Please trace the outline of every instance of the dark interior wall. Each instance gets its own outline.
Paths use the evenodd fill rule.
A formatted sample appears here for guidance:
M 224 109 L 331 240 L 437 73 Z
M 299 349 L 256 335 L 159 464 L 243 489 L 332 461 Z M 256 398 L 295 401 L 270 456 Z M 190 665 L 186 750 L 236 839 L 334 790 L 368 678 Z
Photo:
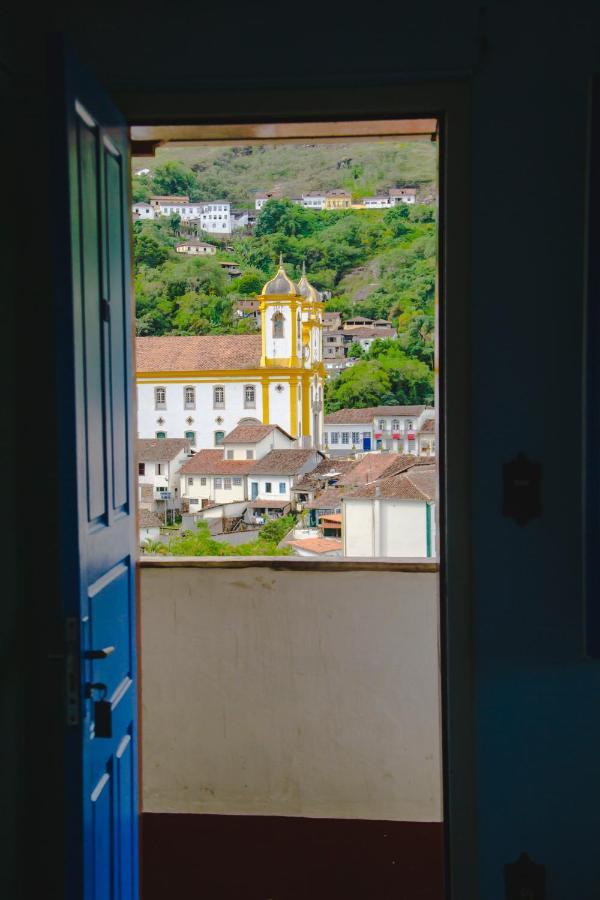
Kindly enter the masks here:
M 119 6 L 116 11 L 56 8 L 47 27 L 65 27 L 83 59 L 112 91 L 196 90 L 218 86 L 347 85 L 445 77 L 469 77 L 473 93 L 472 427 L 466 436 L 473 461 L 478 823 L 481 898 L 503 898 L 502 865 L 525 849 L 548 866 L 549 896 L 592 898 L 600 893 L 597 835 L 600 831 L 600 786 L 598 777 L 600 664 L 584 660 L 582 636 L 581 529 L 581 346 L 587 94 L 589 79 L 600 63 L 598 4 L 488 3 L 425 1 L 419 4 L 351 10 L 303 5 L 285 22 L 281 7 L 183 4 Z M 10 643 L 8 733 L 19 734 L 22 786 L 3 767 L 1 776 L 12 790 L 20 791 L 19 817 L 24 830 L 9 827 L 4 849 L 14 861 L 13 844 L 31 828 L 35 836 L 20 848 L 56 857 L 56 846 L 35 830 L 40 787 L 57 815 L 59 774 L 38 743 L 51 732 L 57 698 L 44 649 L 53 636 L 59 599 L 52 560 L 55 548 L 45 523 L 54 521 L 54 486 L 25 478 L 20 493 L 23 593 L 8 609 L 3 625 L 16 620 Z M 4 247 L 17 270 L 18 347 L 27 345 L 46 384 L 51 384 L 53 346 L 47 258 L 43 245 L 33 256 L 21 239 L 33 231 L 44 240 L 52 231 L 52 211 L 48 203 L 48 133 L 44 123 L 43 22 L 16 21 L 2 31 L 0 57 L 6 95 L 13 100 L 11 142 L 14 158 L 10 188 L 19 190 Z M 501 464 L 522 449 L 544 464 L 544 518 L 522 529 L 500 516 Z M 31 415 L 19 394 L 10 395 L 20 410 L 18 472 L 24 474 L 40 461 L 40 436 L 51 470 L 55 447 L 55 397 Z M 32 567 L 31 538 L 41 528 L 45 536 Z M 8 885 L 22 877 L 9 860 L 3 869 Z M 29 703 L 24 708 L 16 702 L 17 690 L 25 690 Z M 40 709 L 40 684 L 47 698 Z

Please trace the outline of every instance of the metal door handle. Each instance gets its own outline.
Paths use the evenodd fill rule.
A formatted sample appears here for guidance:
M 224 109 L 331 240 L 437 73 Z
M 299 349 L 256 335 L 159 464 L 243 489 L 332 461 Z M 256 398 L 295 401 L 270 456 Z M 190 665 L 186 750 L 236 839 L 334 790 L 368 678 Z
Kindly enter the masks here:
M 95 649 L 89 650 L 84 652 L 84 659 L 105 659 L 115 651 L 115 646 L 109 646 L 104 648 L 99 649 Z

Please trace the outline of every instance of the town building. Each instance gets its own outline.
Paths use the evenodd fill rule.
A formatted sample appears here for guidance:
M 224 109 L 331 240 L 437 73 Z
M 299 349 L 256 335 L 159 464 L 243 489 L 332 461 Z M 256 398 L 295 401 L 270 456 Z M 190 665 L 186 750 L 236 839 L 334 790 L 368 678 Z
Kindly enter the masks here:
M 430 558 L 436 555 L 436 521 L 437 475 L 435 461 L 403 457 L 395 468 L 388 467 L 380 477 L 361 485 L 343 490 L 342 517 L 342 537 L 345 557 L 381 557 Z
M 246 478 L 253 461 L 235 459 L 225 459 L 223 449 L 204 449 L 195 454 L 181 467 L 181 493 L 190 512 L 209 505 L 240 502 L 247 500 Z
M 344 409 L 325 415 L 324 436 L 324 445 L 332 455 L 349 453 L 358 451 L 385 450 L 416 455 L 435 455 L 435 412 L 433 408 L 422 405 L 412 406 L 385 406 L 356 409 Z
M 324 457 L 322 453 L 314 449 L 274 449 L 261 459 L 251 464 L 248 471 L 249 497 L 249 506 L 254 510 L 265 510 L 268 515 L 278 510 L 285 512 L 291 508 L 293 497 L 293 489 L 302 476 L 317 467 Z
M 194 238 L 190 238 L 176 245 L 176 252 L 182 254 L 193 256 L 196 255 L 211 256 L 216 254 L 216 247 L 213 245 Z
M 160 530 L 163 523 L 158 513 L 146 508 L 139 508 L 138 513 L 139 545 L 143 548 L 145 541 L 158 541 L 160 538 Z
M 391 204 L 391 199 L 389 195 L 374 195 L 376 196 L 362 198 L 360 202 L 364 209 L 383 208 L 389 208 Z
M 260 211 L 267 201 L 271 199 L 280 199 L 282 194 L 278 191 L 271 191 L 267 192 L 260 192 L 255 195 L 255 210 Z
M 329 537 L 314 536 L 286 541 L 287 545 L 293 547 L 296 554 L 302 557 L 322 559 L 331 558 L 340 558 L 343 554 L 343 544 L 341 540 Z
M 333 189 L 326 192 L 324 208 L 330 210 L 349 209 L 352 204 L 352 200 L 351 193 L 344 189 Z
M 395 205 L 402 203 L 412 204 L 416 203 L 417 193 L 417 189 L 414 187 L 405 187 L 401 188 L 390 188 L 389 193 L 390 201 L 391 205 Z
M 326 192 L 322 191 L 309 191 L 303 193 L 301 198 L 302 204 L 305 208 L 316 209 L 320 210 L 325 209 L 326 203 Z
M 137 454 L 139 507 L 148 510 L 160 513 L 165 520 L 175 511 L 181 508 L 179 470 L 191 454 L 191 444 L 188 438 L 155 438 L 138 438 L 136 448 Z
M 231 227 L 232 231 L 240 230 L 249 226 L 249 210 L 232 210 L 230 212 Z
M 249 298 L 246 298 L 235 301 L 233 308 L 234 315 L 238 318 L 251 320 L 259 331 L 260 330 L 261 322 L 260 300 Z
M 133 203 L 132 208 L 134 219 L 142 220 L 153 219 L 154 217 L 154 211 L 151 204 L 144 202 Z
M 227 433 L 233 430 L 241 418 L 253 416 L 265 424 L 277 424 L 303 445 L 319 448 L 322 442 L 323 426 L 323 387 L 325 374 L 321 349 L 322 300 L 304 273 L 297 285 L 290 279 L 281 263 L 276 275 L 265 284 L 260 296 L 261 334 L 188 336 L 137 337 L 138 434 L 145 438 L 186 437 L 195 450 L 221 447 Z

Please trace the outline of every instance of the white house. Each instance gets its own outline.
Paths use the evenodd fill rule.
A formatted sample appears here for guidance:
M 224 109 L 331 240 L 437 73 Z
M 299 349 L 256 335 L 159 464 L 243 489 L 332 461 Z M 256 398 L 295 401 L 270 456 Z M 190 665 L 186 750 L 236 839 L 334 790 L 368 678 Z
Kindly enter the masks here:
M 389 195 L 378 195 L 371 197 L 366 197 L 362 198 L 361 202 L 365 209 L 374 208 L 389 208 L 391 204 L 391 200 Z
M 180 495 L 179 470 L 190 455 L 190 442 L 184 438 L 147 439 L 139 438 L 137 442 L 137 455 L 139 498 L 140 507 L 163 513 L 180 508 L 181 504 Z
M 151 510 L 144 508 L 140 508 L 138 512 L 139 543 L 141 547 L 146 540 L 157 541 L 160 537 L 160 528 L 163 523 L 157 513 Z
M 430 558 L 436 556 L 436 540 L 435 511 L 437 492 L 437 473 L 435 463 L 416 459 L 412 465 L 404 463 L 398 472 L 362 485 L 343 493 L 342 512 L 342 537 L 345 557 L 375 557 Z
M 214 245 L 192 238 L 193 239 L 188 239 L 176 245 L 176 252 L 181 254 L 190 255 L 207 255 L 211 256 L 216 254 L 216 248 Z
M 295 442 L 294 438 L 277 425 L 263 424 L 253 418 L 246 418 L 241 420 L 234 430 L 226 435 L 223 444 L 223 455 L 226 460 L 260 460 L 272 450 L 279 449 L 293 449 Z
M 305 208 L 321 210 L 325 208 L 326 196 L 326 191 L 309 191 L 302 194 L 301 200 L 302 204 Z
M 260 211 L 267 201 L 271 199 L 279 199 L 281 195 L 278 191 L 273 191 L 269 192 L 258 192 L 255 196 L 255 209 Z
M 202 230 L 208 233 L 226 235 L 231 234 L 232 229 L 231 222 L 231 206 L 229 202 L 225 200 L 216 200 L 200 204 L 200 223 Z
M 231 227 L 232 231 L 241 229 L 249 225 L 249 210 L 231 210 L 230 213 Z
M 289 546 L 293 547 L 296 555 L 307 558 L 316 558 L 321 559 L 342 557 L 343 553 L 343 545 L 342 541 L 335 538 L 315 536 L 313 537 L 302 538 L 291 540 L 286 542 Z
M 274 449 L 261 459 L 251 465 L 248 471 L 248 480 L 250 499 L 249 506 L 256 510 L 261 509 L 269 511 L 283 510 L 290 506 L 292 501 L 292 489 L 304 474 L 316 468 L 323 459 L 323 454 L 313 449 Z
M 389 193 L 391 205 L 396 205 L 402 203 L 412 204 L 416 203 L 417 190 L 416 187 L 405 187 L 401 188 L 390 188 Z
M 359 450 L 368 451 L 378 449 L 418 455 L 435 453 L 435 412 L 433 408 L 420 405 L 413 406 L 387 406 L 340 410 L 325 416 L 324 433 L 324 444 L 332 455 L 347 454 Z M 430 420 L 432 425 L 426 425 Z
M 155 213 L 152 207 L 149 203 L 141 202 L 132 204 L 132 213 L 134 218 L 144 220 L 154 219 Z
M 184 195 L 155 195 L 150 198 L 150 203 L 152 215 L 147 217 L 166 216 L 179 215 L 182 221 L 189 222 L 195 221 L 199 223 L 202 230 L 209 233 L 227 235 L 231 233 L 231 205 L 227 200 L 204 201 L 191 201 L 189 197 Z
M 198 452 L 183 465 L 180 472 L 182 497 L 188 501 L 190 513 L 209 505 L 240 502 L 247 499 L 246 476 L 254 461 L 238 459 L 224 459 L 223 449 L 206 449 Z

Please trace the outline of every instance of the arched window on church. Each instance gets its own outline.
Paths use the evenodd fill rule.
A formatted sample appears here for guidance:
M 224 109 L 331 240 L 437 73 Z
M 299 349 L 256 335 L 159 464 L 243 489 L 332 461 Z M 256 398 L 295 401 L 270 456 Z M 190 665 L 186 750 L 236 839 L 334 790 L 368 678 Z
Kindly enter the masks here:
M 273 334 L 273 338 L 284 338 L 284 318 L 283 314 L 278 312 L 274 314 L 272 318 Z

